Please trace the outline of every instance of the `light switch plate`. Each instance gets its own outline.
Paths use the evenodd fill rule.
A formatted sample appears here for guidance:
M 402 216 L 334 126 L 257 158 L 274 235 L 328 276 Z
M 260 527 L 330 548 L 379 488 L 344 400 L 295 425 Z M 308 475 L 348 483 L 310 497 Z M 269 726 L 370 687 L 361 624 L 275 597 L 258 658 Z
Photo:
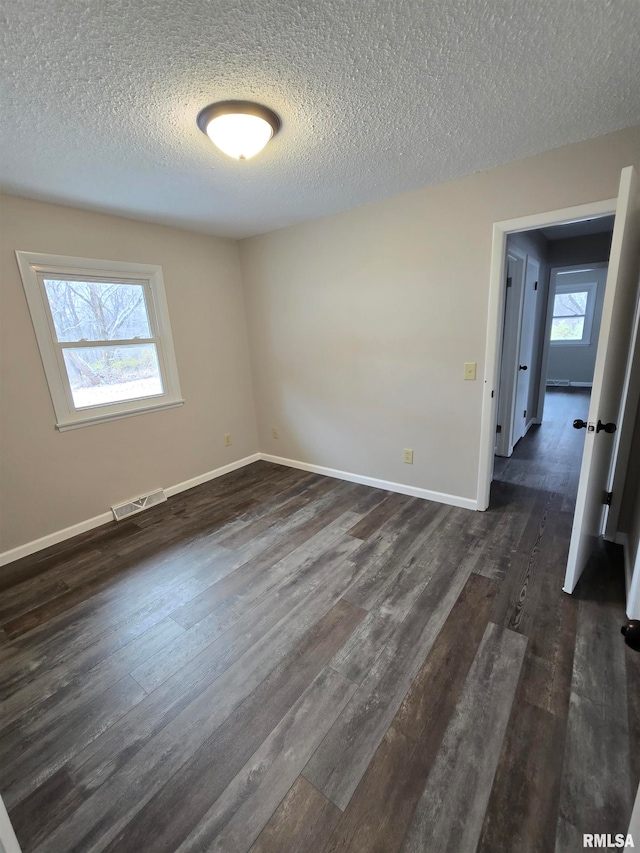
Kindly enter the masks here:
M 464 380 L 476 380 L 477 363 L 473 362 L 467 362 L 464 366 Z

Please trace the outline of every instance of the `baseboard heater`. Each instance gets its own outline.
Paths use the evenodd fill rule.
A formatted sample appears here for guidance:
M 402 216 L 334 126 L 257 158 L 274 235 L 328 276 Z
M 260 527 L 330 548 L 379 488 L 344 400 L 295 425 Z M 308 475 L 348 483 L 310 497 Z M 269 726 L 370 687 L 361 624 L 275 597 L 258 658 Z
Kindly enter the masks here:
M 567 379 L 548 379 L 546 383 L 547 387 L 567 387 L 592 388 L 592 382 L 571 381 Z
M 111 507 L 112 512 L 115 520 L 119 521 L 138 513 L 150 507 L 166 501 L 167 499 L 166 495 L 162 489 L 159 489 L 150 493 L 120 504 Z

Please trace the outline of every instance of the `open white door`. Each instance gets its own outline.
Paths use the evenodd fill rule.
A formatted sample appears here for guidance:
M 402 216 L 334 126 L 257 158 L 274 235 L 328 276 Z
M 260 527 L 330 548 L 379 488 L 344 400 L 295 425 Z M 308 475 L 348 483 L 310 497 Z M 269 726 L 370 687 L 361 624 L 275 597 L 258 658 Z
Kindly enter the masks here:
M 539 272 L 539 262 L 527 256 L 525 270 L 522 303 L 520 345 L 516 376 L 516 390 L 511 441 L 514 446 L 526 433 L 535 415 L 529 409 L 530 388 L 533 370 L 534 331 L 537 301 Z
M 512 435 L 517 376 L 516 363 L 518 356 L 524 275 L 526 256 L 517 249 L 507 251 L 505 290 L 506 294 L 505 301 L 500 379 L 498 387 L 498 424 L 496 450 L 497 455 L 507 457 L 511 455 L 514 443 Z
M 617 443 L 615 453 L 615 466 L 610 475 L 609 490 L 613 495 L 607 514 L 604 538 L 614 542 L 619 531 L 619 521 L 626 478 L 634 434 L 636 413 L 640 402 L 640 298 L 636 304 L 636 312 L 633 326 L 631 348 L 623 394 L 624 400 L 624 411 L 621 415 L 619 428 L 615 435 Z M 640 597 L 636 604 L 640 607 Z
M 638 176 L 633 167 L 622 169 L 616 213 L 593 383 L 570 547 L 564 586 L 566 592 L 572 593 L 592 551 L 596 540 L 602 534 L 606 494 L 609 477 L 615 463 L 614 454 L 616 445 L 613 434 L 602 428 L 607 424 L 618 424 L 624 401 L 625 379 L 630 350 L 638 281 L 638 264 L 640 248 L 640 189 Z

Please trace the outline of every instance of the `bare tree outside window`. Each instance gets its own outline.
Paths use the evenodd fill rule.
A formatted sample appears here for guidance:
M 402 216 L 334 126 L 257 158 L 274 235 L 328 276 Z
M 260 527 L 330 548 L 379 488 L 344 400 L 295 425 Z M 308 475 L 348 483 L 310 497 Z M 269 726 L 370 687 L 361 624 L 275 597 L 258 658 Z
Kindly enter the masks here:
M 144 286 L 139 284 L 97 281 L 47 279 L 43 280 L 57 339 L 61 346 L 75 407 L 80 408 L 163 394 L 157 347 L 151 331 Z
M 588 291 L 561 292 L 555 295 L 551 335 L 551 341 L 579 341 L 583 338 L 588 299 L 589 295 Z

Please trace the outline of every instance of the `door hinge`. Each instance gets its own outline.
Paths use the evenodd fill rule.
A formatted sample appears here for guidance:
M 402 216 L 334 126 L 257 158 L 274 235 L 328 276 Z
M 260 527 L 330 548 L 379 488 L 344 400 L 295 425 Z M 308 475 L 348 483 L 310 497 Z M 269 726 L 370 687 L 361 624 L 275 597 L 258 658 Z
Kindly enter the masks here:
M 506 280 L 506 284 L 507 288 L 512 286 L 512 277 L 508 276 Z
M 496 427 L 496 433 L 501 433 L 502 431 L 502 426 L 498 424 Z
M 523 417 L 526 418 L 527 414 L 527 410 L 525 409 L 523 413 Z
M 612 490 L 608 492 L 605 492 L 604 500 L 604 504 L 607 506 L 611 506 L 613 494 Z
M 537 280 L 534 284 L 534 290 L 536 290 L 537 292 L 538 286 L 538 282 Z

